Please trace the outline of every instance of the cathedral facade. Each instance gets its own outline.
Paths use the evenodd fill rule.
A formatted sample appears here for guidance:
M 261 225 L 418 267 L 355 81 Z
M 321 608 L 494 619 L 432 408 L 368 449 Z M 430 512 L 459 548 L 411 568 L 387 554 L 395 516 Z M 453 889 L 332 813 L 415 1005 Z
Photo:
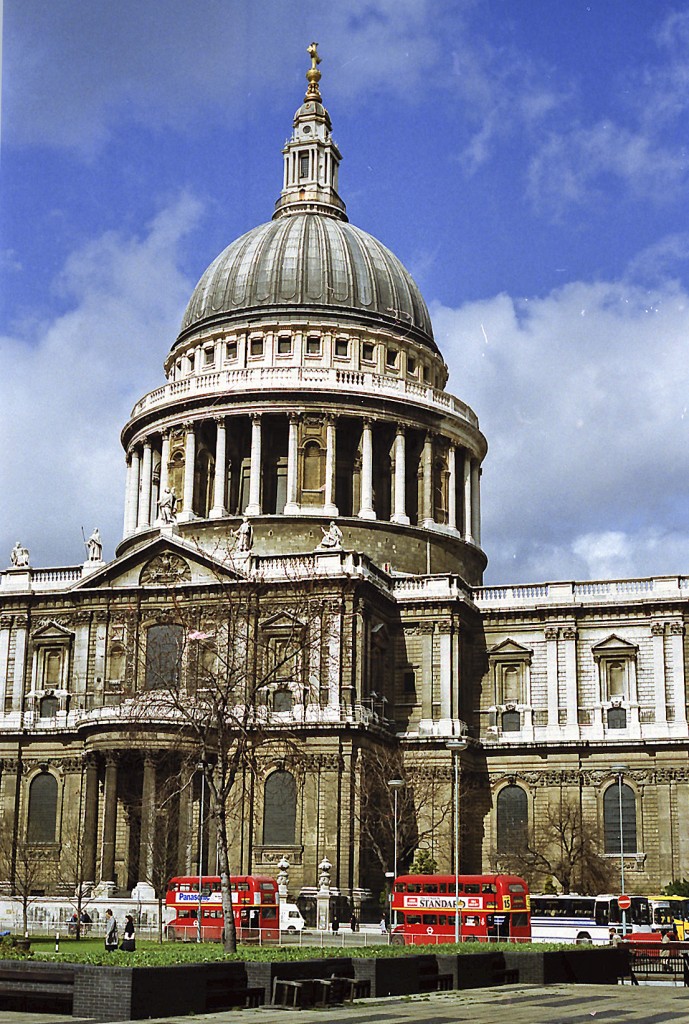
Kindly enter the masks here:
M 202 694 L 239 664 L 252 707 L 241 728 L 257 738 L 231 792 L 231 865 L 236 873 L 273 873 L 286 855 L 294 894 L 315 887 L 323 858 L 332 862 L 332 883 L 347 895 L 380 889 L 390 862 L 391 775 L 407 785 L 395 825 L 407 864 L 416 847 L 430 852 L 441 870 L 451 870 L 457 840 L 463 871 L 495 868 L 532 847 L 552 848 L 585 831 L 596 857 L 631 891 L 649 892 L 689 873 L 689 788 L 685 627 L 689 577 L 492 587 L 482 585 L 480 478 L 487 445 L 473 409 L 445 390 L 448 374 L 424 300 L 410 274 L 384 244 L 350 223 L 337 186 L 341 158 L 321 96 L 318 53 L 312 47 L 308 89 L 283 152 L 282 188 L 272 219 L 228 245 L 200 278 L 164 365 L 165 381 L 137 403 L 121 434 L 127 465 L 123 536 L 112 561 L 105 563 L 97 530 L 83 566 L 37 568 L 19 542 L 0 578 L 0 809 L 4 846 L 0 875 L 6 891 L 58 892 L 79 883 L 105 895 L 159 890 L 166 875 L 214 871 L 213 817 L 204 819 L 204 790 L 188 754 L 189 725 L 161 712 L 157 692 Z M 162 868 L 154 839 L 165 846 Z M 452 808 L 457 784 L 459 819 Z

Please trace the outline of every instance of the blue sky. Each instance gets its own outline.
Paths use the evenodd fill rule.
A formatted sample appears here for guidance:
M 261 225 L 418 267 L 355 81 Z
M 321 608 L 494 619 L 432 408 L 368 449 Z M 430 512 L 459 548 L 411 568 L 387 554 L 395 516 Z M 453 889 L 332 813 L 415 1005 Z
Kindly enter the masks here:
M 689 222 L 689 4 L 622 0 L 351 0 L 316 13 L 292 1 L 91 0 L 4 0 L 0 271 L 0 429 L 0 559 L 19 536 L 38 565 L 73 563 L 83 558 L 80 529 L 100 525 L 109 556 L 121 534 L 124 471 L 118 433 L 136 399 L 162 380 L 162 361 L 175 336 L 187 298 L 204 268 L 234 237 L 269 218 L 281 184 L 281 148 L 305 89 L 306 44 L 320 42 L 323 93 L 344 158 L 339 185 L 351 220 L 390 246 L 415 275 L 430 306 L 439 342 L 451 371 L 449 389 L 476 409 L 490 446 L 483 477 L 483 537 L 490 583 L 689 572 Z

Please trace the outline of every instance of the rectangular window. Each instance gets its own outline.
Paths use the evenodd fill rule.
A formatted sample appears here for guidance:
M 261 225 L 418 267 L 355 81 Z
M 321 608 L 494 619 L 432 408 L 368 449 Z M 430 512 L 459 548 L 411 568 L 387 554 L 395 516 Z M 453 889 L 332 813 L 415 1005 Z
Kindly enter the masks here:
M 398 351 L 393 348 L 388 348 L 386 351 L 386 365 L 390 368 L 395 368 L 397 365 L 398 355 Z
M 416 359 L 411 356 L 407 356 L 407 372 L 411 375 L 416 375 L 417 366 Z
M 423 369 L 423 380 L 425 384 L 430 384 L 430 368 L 424 364 Z
M 301 152 L 299 155 L 299 174 L 300 178 L 307 178 L 309 175 L 309 165 L 310 161 L 308 152 Z
M 406 694 L 415 694 L 415 672 L 412 668 L 404 672 L 403 677 L 403 689 Z
M 290 355 L 292 351 L 292 338 L 288 335 L 282 335 L 278 337 L 277 351 L 279 355 Z
M 226 359 L 233 360 L 237 358 L 238 351 L 237 340 L 230 340 L 226 342 Z
M 252 338 L 250 342 L 250 353 L 252 357 L 262 356 L 264 351 L 264 342 L 262 338 Z
M 339 338 L 335 340 L 335 357 L 347 357 L 349 353 L 349 343 L 347 339 Z
M 195 366 L 195 356 L 193 353 L 188 355 L 189 373 L 193 373 Z
M 362 361 L 373 362 L 374 360 L 374 345 L 370 343 L 365 342 L 362 346 Z
M 204 363 L 206 366 L 213 365 L 215 360 L 215 355 L 214 348 L 210 347 L 204 349 Z
M 319 336 L 308 336 L 306 340 L 306 351 L 307 355 L 321 355 L 321 340 Z

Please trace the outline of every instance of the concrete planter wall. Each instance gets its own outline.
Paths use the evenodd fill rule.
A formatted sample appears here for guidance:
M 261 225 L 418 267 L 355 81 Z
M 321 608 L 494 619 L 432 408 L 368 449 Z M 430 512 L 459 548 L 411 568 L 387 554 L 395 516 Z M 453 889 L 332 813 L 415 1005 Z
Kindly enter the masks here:
M 25 961 L 0 961 L 0 1009 L 7 1007 L 13 984 L 26 993 L 42 993 L 42 1009 L 56 1010 L 49 1005 L 51 987 L 57 991 L 60 980 L 73 971 L 73 1015 L 97 1020 L 142 1019 L 170 1014 L 195 1014 L 231 1006 L 232 994 L 251 988 L 263 988 L 266 1004 L 271 1002 L 274 979 L 294 980 L 338 976 L 370 980 L 372 996 L 404 995 L 433 990 L 433 979 L 438 975 L 451 975 L 455 989 L 495 986 L 513 978 L 516 970 L 519 982 L 541 984 L 558 983 L 615 984 L 618 977 L 629 974 L 628 951 L 620 948 L 575 949 L 558 952 L 520 951 L 490 951 L 467 954 L 414 954 L 397 958 L 340 958 L 278 962 L 237 962 L 159 967 L 101 967 Z M 2 974 L 19 979 L 12 982 L 2 980 Z

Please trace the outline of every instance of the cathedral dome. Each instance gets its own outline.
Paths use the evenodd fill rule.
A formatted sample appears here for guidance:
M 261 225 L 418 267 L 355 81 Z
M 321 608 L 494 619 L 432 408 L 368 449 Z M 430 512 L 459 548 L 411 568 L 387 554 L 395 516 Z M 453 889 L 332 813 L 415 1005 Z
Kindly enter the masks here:
M 180 337 L 199 327 L 212 326 L 236 315 L 246 316 L 258 311 L 273 312 L 298 309 L 366 321 L 371 320 L 405 332 L 436 351 L 428 309 L 413 278 L 396 256 L 377 239 L 330 212 L 292 207 L 274 220 L 256 227 L 229 245 L 206 270 L 195 289 L 184 315 Z

